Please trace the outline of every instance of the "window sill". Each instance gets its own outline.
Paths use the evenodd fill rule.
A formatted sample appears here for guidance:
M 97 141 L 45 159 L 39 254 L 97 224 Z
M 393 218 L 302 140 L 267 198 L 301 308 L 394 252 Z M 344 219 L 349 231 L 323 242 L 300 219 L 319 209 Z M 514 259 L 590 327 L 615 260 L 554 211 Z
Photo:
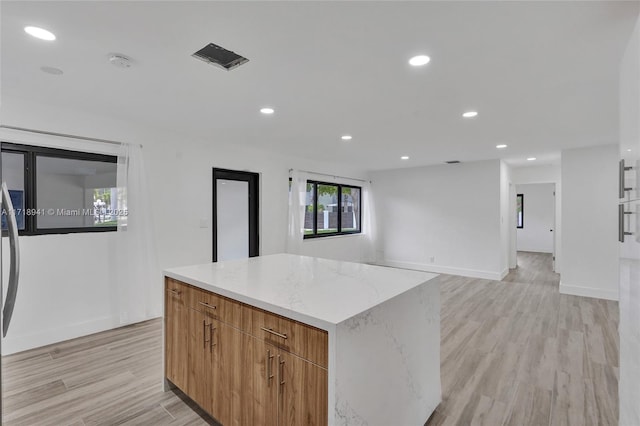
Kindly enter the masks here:
M 329 239 L 334 239 L 348 237 L 346 238 L 365 236 L 365 234 L 361 232 L 362 233 L 350 233 L 335 235 L 330 235 L 318 237 L 306 238 L 303 239 L 303 242 L 320 241 L 326 240 Z

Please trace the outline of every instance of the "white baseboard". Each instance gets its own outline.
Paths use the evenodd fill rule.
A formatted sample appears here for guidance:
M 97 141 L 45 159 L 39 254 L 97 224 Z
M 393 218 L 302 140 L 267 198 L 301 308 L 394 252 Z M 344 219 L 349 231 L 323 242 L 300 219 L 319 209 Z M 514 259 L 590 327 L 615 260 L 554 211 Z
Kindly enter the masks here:
M 509 272 L 509 268 L 505 268 L 507 269 L 504 269 L 500 275 L 500 280 L 504 279 L 508 274 Z
M 2 339 L 2 355 L 8 355 L 76 338 L 128 325 L 121 323 L 119 318 L 108 316 L 68 325 L 52 329 L 40 329 L 35 332 L 26 334 L 22 333 L 12 334 L 10 329 L 7 337 Z
M 530 252 L 539 253 L 552 254 L 553 250 L 552 249 L 544 248 L 524 248 L 518 247 L 517 250 L 519 252 Z
M 382 260 L 377 262 L 378 265 L 429 272 L 463 276 L 475 278 L 494 280 L 501 280 L 508 273 L 508 269 L 502 272 L 498 272 L 478 270 L 451 267 L 431 264 L 425 264 L 391 260 Z
M 573 285 L 566 285 L 560 282 L 559 289 L 560 293 L 564 294 L 603 299 L 617 301 L 619 300 L 619 295 L 617 290 L 607 290 L 590 287 L 586 287 Z

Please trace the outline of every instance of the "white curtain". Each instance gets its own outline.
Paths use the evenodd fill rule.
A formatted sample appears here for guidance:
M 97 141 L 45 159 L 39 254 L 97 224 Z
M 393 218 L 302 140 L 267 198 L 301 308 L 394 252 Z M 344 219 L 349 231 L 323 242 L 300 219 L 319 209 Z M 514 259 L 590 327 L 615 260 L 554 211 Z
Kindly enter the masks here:
M 116 236 L 116 279 L 114 285 L 117 290 L 113 304 L 115 317 L 120 319 L 120 324 L 129 324 L 160 316 L 162 312 L 162 280 L 157 261 L 154 240 L 150 201 L 148 191 L 142 149 L 139 145 L 123 144 L 119 153 L 117 167 L 118 210 L 128 214 L 118 216 L 118 228 Z
M 291 179 L 291 185 L 289 195 L 288 224 L 288 228 L 286 244 L 286 252 L 293 254 L 301 254 L 302 246 L 304 235 L 304 226 L 306 203 L 306 183 L 308 179 L 308 174 L 297 170 L 293 170 L 290 175 Z
M 371 182 L 364 182 L 362 185 L 362 233 L 364 234 L 363 251 L 362 257 L 364 262 L 369 263 L 376 263 L 377 259 L 378 246 L 376 216 L 375 211 L 374 194 Z

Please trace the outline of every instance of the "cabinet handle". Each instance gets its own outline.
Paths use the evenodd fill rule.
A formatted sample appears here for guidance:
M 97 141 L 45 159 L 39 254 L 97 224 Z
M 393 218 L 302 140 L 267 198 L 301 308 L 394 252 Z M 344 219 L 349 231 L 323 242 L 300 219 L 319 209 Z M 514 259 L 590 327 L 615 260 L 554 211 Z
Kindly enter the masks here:
M 267 350 L 267 354 L 266 363 L 267 363 L 266 370 L 266 378 L 268 387 L 270 387 L 270 380 L 274 377 L 272 373 L 272 361 L 274 357 L 275 356 L 271 355 L 270 350 Z
M 284 367 L 285 361 L 281 359 L 281 355 L 278 355 L 279 370 L 278 371 L 278 378 L 281 392 L 283 388 L 283 387 L 285 383 L 284 376 Z
M 619 203 L 618 208 L 618 220 L 619 224 L 618 229 L 618 238 L 619 242 L 624 243 L 624 205 Z M 623 160 L 621 160 L 622 165 L 623 164 Z
M 199 301 L 198 303 L 201 305 L 202 305 L 208 308 L 216 310 L 216 306 L 212 305 L 207 304 L 209 303 Z
M 620 199 L 624 198 L 625 194 L 624 186 L 625 182 L 625 161 L 623 158 L 619 163 L 619 197 Z M 621 242 L 623 242 L 622 239 Z
M 181 293 L 180 291 L 173 289 L 169 289 L 169 291 L 173 293 L 175 295 L 180 295 Z
M 266 332 L 270 333 L 282 338 L 287 339 L 287 335 L 286 334 L 282 334 L 274 331 L 272 329 L 268 329 L 264 327 L 261 327 L 261 331 L 262 330 Z
M 633 167 L 625 166 L 625 161 L 623 158 L 619 163 L 619 198 L 621 199 L 625 197 L 625 193 L 633 190 L 635 188 L 629 187 L 625 187 L 625 172 L 628 171 L 633 170 Z
M 216 327 L 213 327 L 213 323 L 211 323 L 210 325 L 209 323 L 210 334 L 210 352 L 212 352 L 213 346 L 215 346 L 218 344 L 214 343 L 214 332 L 216 329 Z
M 206 349 L 207 347 L 207 343 L 210 341 L 206 339 L 206 331 L 207 327 L 206 320 L 203 320 L 203 348 Z
M 618 214 L 618 219 L 619 223 L 618 232 L 619 242 L 625 243 L 625 236 L 629 236 L 634 235 L 634 233 L 625 231 L 625 215 L 632 215 L 634 212 L 628 212 L 624 210 L 624 205 L 619 203 Z

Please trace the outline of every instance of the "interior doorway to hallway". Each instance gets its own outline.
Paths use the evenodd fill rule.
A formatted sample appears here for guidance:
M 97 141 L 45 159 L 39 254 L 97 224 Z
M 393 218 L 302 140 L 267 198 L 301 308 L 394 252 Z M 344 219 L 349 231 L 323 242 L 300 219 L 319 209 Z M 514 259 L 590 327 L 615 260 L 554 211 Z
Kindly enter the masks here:
M 515 190 L 517 196 L 516 209 L 516 219 L 517 223 L 516 238 L 516 248 L 518 252 L 550 253 L 555 272 L 556 240 L 555 236 L 556 224 L 556 183 L 534 183 L 532 184 L 517 184 Z

